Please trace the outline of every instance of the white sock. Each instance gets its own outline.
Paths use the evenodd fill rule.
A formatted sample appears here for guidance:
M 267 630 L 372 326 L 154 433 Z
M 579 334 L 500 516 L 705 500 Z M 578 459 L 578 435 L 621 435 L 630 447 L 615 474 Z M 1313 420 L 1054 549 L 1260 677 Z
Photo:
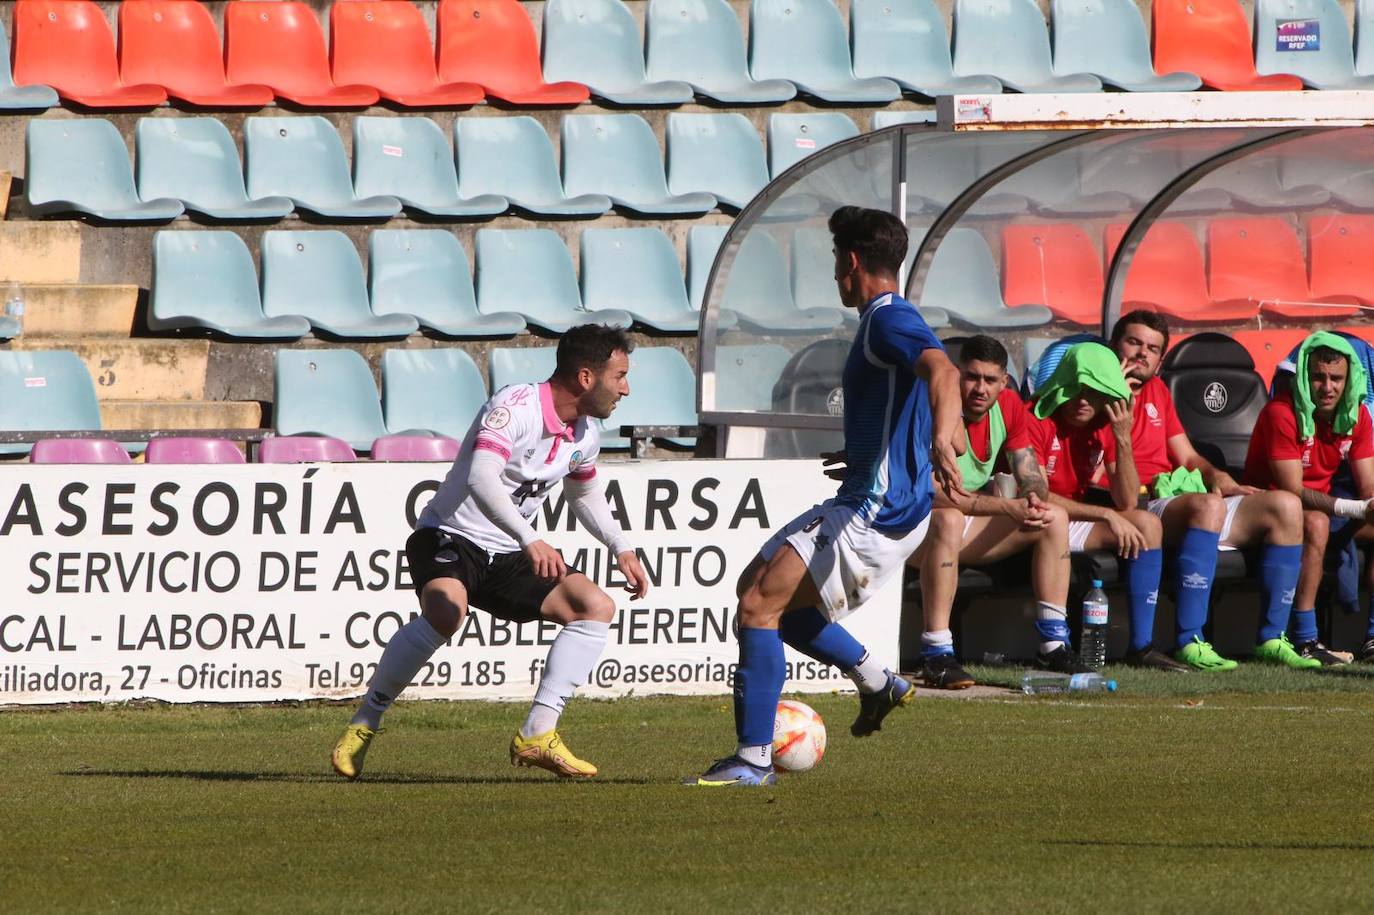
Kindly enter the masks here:
M 1037 601 L 1037 620 L 1041 621 L 1056 620 L 1065 622 L 1067 618 L 1067 611 L 1065 607 L 1042 601 Z M 1042 653 L 1047 654 L 1061 647 L 1065 644 L 1062 640 L 1046 641 L 1042 639 L 1040 649 Z
M 362 703 L 350 722 L 364 725 L 375 730 L 380 726 L 381 717 L 423 666 L 446 640 L 422 617 L 416 617 L 396 632 L 384 650 Z
M 772 753 L 771 745 L 754 746 L 748 745 L 738 745 L 736 755 L 741 759 L 756 766 L 765 767 L 771 765 Z
M 565 704 L 577 687 L 586 682 L 594 665 L 601 654 L 608 637 L 609 623 L 589 620 L 576 620 L 561 630 L 550 648 L 533 705 L 521 731 L 523 737 L 532 737 L 554 729 Z
M 870 653 L 866 651 L 857 666 L 845 674 L 853 681 L 860 692 L 867 693 L 875 693 L 880 691 L 887 685 L 889 672 L 882 664 L 872 659 Z
M 947 648 L 950 650 L 944 653 L 952 653 L 953 649 L 953 642 L 952 631 L 947 628 L 942 630 L 928 631 L 924 632 L 921 637 L 923 647 L 932 647 Z

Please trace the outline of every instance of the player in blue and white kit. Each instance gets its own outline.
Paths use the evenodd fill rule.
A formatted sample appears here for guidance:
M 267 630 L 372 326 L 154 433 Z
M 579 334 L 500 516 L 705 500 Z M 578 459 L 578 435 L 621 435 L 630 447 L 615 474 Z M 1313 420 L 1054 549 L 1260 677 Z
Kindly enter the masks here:
M 914 687 L 875 661 L 837 621 L 861 607 L 904 563 L 924 537 L 933 498 L 932 471 L 944 489 L 964 495 L 956 459 L 963 446 L 958 373 L 915 307 L 897 294 L 897 276 L 909 245 L 905 227 L 894 215 L 876 210 L 842 206 L 828 220 L 835 250 L 835 277 L 843 303 L 860 311 L 859 327 L 842 375 L 847 470 L 836 496 L 795 518 L 772 536 L 740 577 L 738 614 L 740 659 L 734 680 L 737 750 L 686 783 L 705 786 L 764 786 L 776 783 L 771 754 L 775 711 L 785 679 L 784 644 L 845 670 L 860 692 L 860 713 L 851 730 L 857 737 L 873 733 L 891 710 L 911 700 Z
M 357 778 L 383 714 L 440 646 L 458 630 L 471 604 L 507 621 L 528 622 L 541 619 L 563 624 L 550 649 L 529 715 L 509 747 L 512 764 L 544 768 L 561 777 L 594 777 L 597 767 L 573 755 L 555 729 L 562 709 L 576 687 L 585 682 L 604 647 L 616 608 L 614 600 L 581 573 L 568 570 L 560 554 L 540 538 L 529 523 L 559 481 L 577 519 L 615 555 L 633 598 L 647 595 L 649 581 L 635 553 L 613 518 L 595 471 L 600 439 L 593 418 L 607 419 L 621 397 L 628 395 L 629 354 L 633 346 L 623 332 L 597 324 L 571 328 L 558 342 L 555 372 L 546 383 L 510 385 L 495 394 L 479 411 L 445 480 L 422 513 L 405 549 L 422 614 L 401 628 L 387 644 L 364 699 L 333 751 L 332 768 L 346 778 Z

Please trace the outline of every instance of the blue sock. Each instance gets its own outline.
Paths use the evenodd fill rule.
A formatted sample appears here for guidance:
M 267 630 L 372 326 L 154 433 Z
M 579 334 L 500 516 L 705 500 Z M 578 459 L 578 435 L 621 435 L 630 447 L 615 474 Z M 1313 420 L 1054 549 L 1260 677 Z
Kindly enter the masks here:
M 1318 640 L 1318 633 L 1315 609 L 1293 610 L 1292 617 L 1292 640 L 1295 645 L 1300 645 L 1307 642 Z
M 1220 534 L 1191 526 L 1184 534 L 1180 544 L 1177 560 L 1177 645 L 1181 648 L 1201 636 L 1201 630 L 1207 619 L 1211 590 L 1214 578 Z
M 1071 640 L 1069 627 L 1065 619 L 1037 619 L 1034 624 L 1042 643 L 1051 642 L 1062 642 L 1069 645 Z
M 771 746 L 773 740 L 774 720 L 786 673 L 783 643 L 778 630 L 741 627 L 739 633 L 739 663 L 735 673 L 734 692 L 734 708 L 738 743 L 745 746 Z
M 1265 544 L 1260 553 L 1260 576 L 1261 592 L 1264 609 L 1264 620 L 1259 630 L 1259 639 L 1261 643 L 1281 636 L 1288 622 L 1299 575 L 1302 550 L 1301 545 L 1282 545 Z
M 1367 639 L 1374 638 L 1374 594 L 1372 594 L 1369 601 L 1369 619 L 1366 636 Z
M 1162 549 L 1142 550 L 1136 559 L 1124 561 L 1124 575 L 1127 591 L 1130 622 L 1130 650 L 1139 652 L 1152 645 L 1154 620 L 1163 561 Z
M 865 650 L 862 644 L 840 625 L 828 621 L 817 608 L 811 607 L 784 613 L 778 630 L 784 643 L 810 657 L 836 667 L 843 671 L 850 671 L 859 664 Z

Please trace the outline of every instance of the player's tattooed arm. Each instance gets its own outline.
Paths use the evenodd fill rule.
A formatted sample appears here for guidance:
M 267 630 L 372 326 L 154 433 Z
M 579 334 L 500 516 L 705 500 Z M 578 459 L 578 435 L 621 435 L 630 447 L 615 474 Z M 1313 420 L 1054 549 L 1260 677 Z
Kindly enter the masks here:
M 1287 459 L 1277 460 L 1271 459 L 1269 463 L 1272 477 L 1275 485 L 1278 489 L 1289 491 L 1299 496 L 1304 510 L 1321 512 L 1333 516 L 1336 512 L 1336 499 L 1330 494 L 1311 489 L 1303 485 L 1303 473 L 1301 463 L 1296 459 Z
M 1048 500 L 1048 487 L 1046 479 L 1033 448 L 1027 447 L 1009 452 L 1008 459 L 1012 473 L 1018 485 L 1018 495 L 1023 498 L 1033 493 L 1043 500 Z

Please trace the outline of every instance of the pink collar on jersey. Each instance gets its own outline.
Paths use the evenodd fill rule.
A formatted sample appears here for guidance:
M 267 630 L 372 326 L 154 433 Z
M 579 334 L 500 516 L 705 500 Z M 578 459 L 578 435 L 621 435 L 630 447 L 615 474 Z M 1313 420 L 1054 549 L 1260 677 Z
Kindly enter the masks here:
M 539 396 L 545 427 L 547 432 L 560 438 L 565 441 L 571 442 L 575 440 L 575 431 L 572 424 L 565 425 L 557 414 L 552 395 L 551 386 L 547 381 L 538 385 Z

